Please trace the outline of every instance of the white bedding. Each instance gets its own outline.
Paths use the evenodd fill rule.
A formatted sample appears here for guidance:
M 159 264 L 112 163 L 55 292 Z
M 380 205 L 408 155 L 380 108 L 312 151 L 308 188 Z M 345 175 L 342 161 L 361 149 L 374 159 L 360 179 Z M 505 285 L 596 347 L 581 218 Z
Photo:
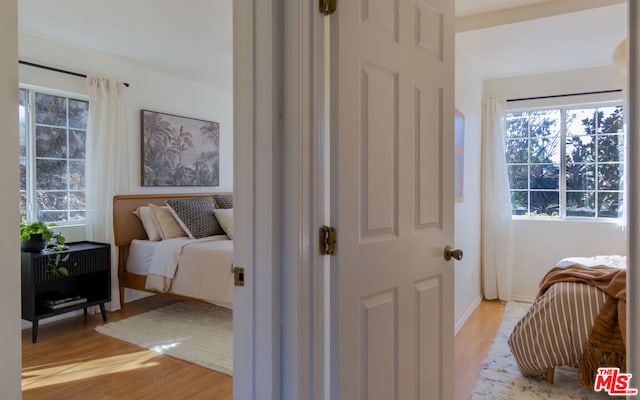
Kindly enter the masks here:
M 133 240 L 130 245 L 126 268 L 128 272 L 147 276 L 147 288 L 162 292 L 167 292 L 199 299 L 229 308 L 232 306 L 233 282 L 232 261 L 233 257 L 233 242 L 223 235 L 196 240 L 178 238 L 155 242 L 144 240 Z
M 600 265 L 604 265 L 616 268 L 627 268 L 627 257 L 618 255 L 600 255 L 592 257 L 571 257 L 560 260 L 555 266 L 561 267 L 565 267 L 576 264 L 583 265 L 589 267 Z
M 126 271 L 139 275 L 146 275 L 149 270 L 154 250 L 160 243 L 159 241 L 142 240 L 134 239 L 131 243 L 128 254 L 126 265 Z

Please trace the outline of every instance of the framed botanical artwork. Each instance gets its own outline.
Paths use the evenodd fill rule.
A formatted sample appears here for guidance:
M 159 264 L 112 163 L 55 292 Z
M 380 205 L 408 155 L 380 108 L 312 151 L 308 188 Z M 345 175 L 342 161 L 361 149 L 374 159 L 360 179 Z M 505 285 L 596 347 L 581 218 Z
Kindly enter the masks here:
M 142 153 L 142 186 L 219 186 L 219 123 L 141 109 Z
M 464 176 L 464 141 L 465 119 L 464 114 L 457 109 L 455 109 L 454 138 L 454 184 L 455 202 L 463 202 Z

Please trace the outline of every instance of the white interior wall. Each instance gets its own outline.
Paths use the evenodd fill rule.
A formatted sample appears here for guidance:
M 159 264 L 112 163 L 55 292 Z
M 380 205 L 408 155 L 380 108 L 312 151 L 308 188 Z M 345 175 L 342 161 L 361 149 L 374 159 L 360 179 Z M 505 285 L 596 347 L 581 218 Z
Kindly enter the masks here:
M 2 184 L 4 189 L 0 194 L 0 201 L 4 206 L 0 208 L 0 226 L 4 227 L 0 248 L 3 261 L 0 270 L 0 281 L 2 286 L 0 293 L 0 351 L 2 359 L 0 363 L 0 382 L 1 398 L 9 400 L 16 400 L 21 398 L 20 372 L 21 368 L 20 301 L 20 266 L 18 228 L 18 152 L 18 122 L 17 107 L 18 93 L 16 85 L 18 74 L 16 60 L 18 52 L 17 45 L 17 0 L 0 1 L 0 47 L 2 54 L 0 61 L 0 119 L 2 123 L 2 146 L 0 146 L 0 168 L 3 172 Z
M 514 245 L 513 300 L 528 301 L 533 301 L 537 292 L 538 284 L 546 272 L 562 258 L 577 256 L 585 257 L 614 254 L 626 255 L 626 233 L 618 223 L 604 222 L 587 222 L 528 220 L 514 220 Z
M 19 38 L 19 57 L 23 60 L 77 72 L 102 76 L 129 83 L 130 87 L 126 89 L 128 107 L 129 137 L 129 151 L 132 156 L 130 178 L 132 185 L 130 193 L 190 192 L 233 191 L 233 99 L 232 92 L 186 80 L 160 72 L 151 68 L 109 55 L 49 40 L 43 37 L 21 32 Z M 143 109 L 220 122 L 220 185 L 216 187 L 141 187 L 141 149 L 140 112 Z M 20 65 L 20 82 L 43 87 L 47 87 L 87 95 L 84 79 L 36 68 Z M 185 62 L 198 62 L 198 60 L 185 60 Z
M 482 79 L 474 70 L 472 60 L 466 59 L 465 54 L 457 53 L 456 58 L 455 83 L 455 107 L 465 115 L 464 179 L 463 202 L 455 203 L 455 247 L 463 250 L 464 256 L 462 260 L 455 262 L 455 329 L 456 333 L 481 300 L 480 281 L 480 207 L 481 195 L 480 191 L 481 121 Z
M 225 191 L 233 191 L 233 97 L 231 92 L 179 78 L 121 58 L 53 41 L 37 35 L 21 32 L 19 36 L 19 56 L 21 60 L 86 74 L 103 76 L 131 84 L 126 90 L 129 128 L 130 179 L 131 185 L 128 193 L 173 193 Z M 141 130 L 140 113 L 142 109 L 220 122 L 220 185 L 215 187 L 141 187 Z M 19 65 L 19 83 L 37 87 L 54 89 L 87 97 L 85 79 L 29 66 Z M 84 240 L 86 236 L 84 226 L 58 227 L 68 241 Z M 126 294 L 127 301 L 142 297 L 142 293 L 127 289 Z
M 546 272 L 562 258 L 573 256 L 591 256 L 609 254 L 626 255 L 626 233 L 617 223 L 588 221 L 553 221 L 518 219 L 514 221 L 514 249 L 513 300 L 533 301 L 539 282 Z M 600 67 L 580 70 L 507 78 L 485 81 L 484 91 L 487 97 L 492 96 L 505 99 L 618 89 L 625 88 L 624 76 L 613 67 Z

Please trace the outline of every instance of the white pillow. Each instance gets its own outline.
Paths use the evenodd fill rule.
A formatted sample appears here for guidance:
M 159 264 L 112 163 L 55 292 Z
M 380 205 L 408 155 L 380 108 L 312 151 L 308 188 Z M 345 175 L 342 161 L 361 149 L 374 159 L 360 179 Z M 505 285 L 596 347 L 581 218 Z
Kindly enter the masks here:
M 158 241 L 162 240 L 162 238 L 156 220 L 150 207 L 148 206 L 140 206 L 133 212 L 140 220 L 143 226 L 150 241 Z
M 233 209 L 215 209 L 214 214 L 220 225 L 230 239 L 233 240 Z
M 184 237 L 188 236 L 176 220 L 173 214 L 172 214 L 169 206 L 161 206 L 150 204 L 149 205 L 156 220 L 158 229 L 163 240 L 178 237 Z

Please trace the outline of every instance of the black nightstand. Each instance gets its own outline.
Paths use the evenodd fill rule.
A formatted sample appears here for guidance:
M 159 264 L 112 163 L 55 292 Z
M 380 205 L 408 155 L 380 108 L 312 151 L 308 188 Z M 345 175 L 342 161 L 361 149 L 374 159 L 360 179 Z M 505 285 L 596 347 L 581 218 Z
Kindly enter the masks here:
M 68 243 L 69 249 L 59 252 L 63 256 L 69 253 L 69 259 L 62 264 L 68 269 L 68 276 L 55 276 L 46 271 L 49 253 L 37 253 L 21 252 L 22 318 L 32 322 L 32 342 L 35 343 L 37 339 L 39 320 L 75 310 L 84 309 L 85 318 L 89 306 L 99 305 L 103 320 L 106 321 L 106 311 L 103 303 L 111 301 L 110 244 L 85 241 Z M 51 304 L 62 299 L 74 299 L 78 300 L 63 302 L 59 304 Z

